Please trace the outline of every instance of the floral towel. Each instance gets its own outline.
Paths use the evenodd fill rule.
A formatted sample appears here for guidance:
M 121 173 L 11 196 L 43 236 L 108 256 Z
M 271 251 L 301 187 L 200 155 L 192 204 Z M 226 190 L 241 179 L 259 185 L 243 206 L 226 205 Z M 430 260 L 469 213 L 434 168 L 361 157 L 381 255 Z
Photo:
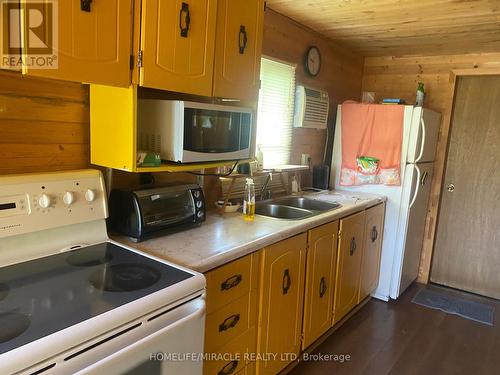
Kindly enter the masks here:
M 351 102 L 347 102 L 342 105 L 341 121 L 342 145 L 342 163 L 340 175 L 340 185 L 346 186 L 370 184 L 400 185 L 400 168 L 404 113 L 404 106 L 394 105 L 360 104 Z

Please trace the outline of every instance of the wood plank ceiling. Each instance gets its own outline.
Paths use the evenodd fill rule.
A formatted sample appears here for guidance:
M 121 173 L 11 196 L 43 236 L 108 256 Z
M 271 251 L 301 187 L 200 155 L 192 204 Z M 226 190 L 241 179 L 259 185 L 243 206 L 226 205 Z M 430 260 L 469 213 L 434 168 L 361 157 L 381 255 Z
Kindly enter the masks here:
M 458 54 L 476 52 L 493 52 L 500 51 L 500 0 L 267 0 L 267 5 L 274 10 L 289 17 L 364 56 L 405 55 L 429 55 Z

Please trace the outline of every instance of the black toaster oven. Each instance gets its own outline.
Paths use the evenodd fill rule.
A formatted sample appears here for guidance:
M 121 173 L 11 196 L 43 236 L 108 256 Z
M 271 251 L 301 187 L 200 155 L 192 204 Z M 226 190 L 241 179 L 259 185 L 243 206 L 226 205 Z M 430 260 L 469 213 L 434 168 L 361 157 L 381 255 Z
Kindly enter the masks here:
M 116 189 L 112 190 L 109 199 L 109 207 L 108 230 L 123 234 L 137 242 L 145 239 L 178 231 L 199 225 L 205 220 L 206 212 L 203 190 L 198 185 L 192 184 L 133 190 L 126 190 Z

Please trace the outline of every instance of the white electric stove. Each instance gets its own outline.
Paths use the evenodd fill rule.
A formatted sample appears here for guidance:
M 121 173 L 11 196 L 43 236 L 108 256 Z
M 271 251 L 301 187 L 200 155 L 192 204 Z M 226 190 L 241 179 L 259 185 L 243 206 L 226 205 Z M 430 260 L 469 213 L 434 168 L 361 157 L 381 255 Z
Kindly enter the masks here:
M 105 189 L 101 173 L 96 170 L 77 171 L 0 177 L 0 374 L 7 374 L 171 374 L 201 374 L 205 315 L 204 289 L 206 280 L 202 275 L 148 255 L 108 239 L 105 221 L 107 210 Z

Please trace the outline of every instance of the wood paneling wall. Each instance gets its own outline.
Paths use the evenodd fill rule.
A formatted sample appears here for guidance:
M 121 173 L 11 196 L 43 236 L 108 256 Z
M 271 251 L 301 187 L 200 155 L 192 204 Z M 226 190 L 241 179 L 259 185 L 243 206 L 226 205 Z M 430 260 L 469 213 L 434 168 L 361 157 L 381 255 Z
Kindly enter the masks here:
M 302 84 L 328 91 L 330 97 L 329 134 L 332 141 L 337 104 L 349 99 L 356 100 L 360 99 L 363 68 L 363 58 L 343 48 L 308 28 L 268 8 L 265 17 L 262 55 L 297 64 L 296 77 L 297 84 Z M 321 164 L 323 160 L 326 132 L 325 130 L 305 129 L 298 128 L 293 130 L 291 164 L 300 164 L 302 153 L 311 154 L 312 165 Z M 305 72 L 303 62 L 306 51 L 312 45 L 318 46 L 322 56 L 322 67 L 319 76 L 312 78 Z
M 17 72 L 0 71 L 0 174 L 50 171 L 83 168 L 89 167 L 89 97 L 87 86 L 80 84 L 68 82 L 27 77 L 23 77 Z
M 390 56 L 365 58 L 363 85 L 363 91 L 375 91 L 378 99 L 385 97 L 399 97 L 405 99 L 408 104 L 415 103 L 415 97 L 417 82 L 421 81 L 425 83 L 427 95 L 425 103 L 426 107 L 440 111 L 443 116 L 442 124 L 437 149 L 434 178 L 432 184 L 421 262 L 419 281 L 427 282 L 429 277 L 431 261 L 439 207 L 442 179 L 445 165 L 453 102 L 456 75 L 495 74 L 500 74 L 500 53 L 484 53 L 480 54 L 451 55 L 441 56 L 418 56 L 398 57 Z

